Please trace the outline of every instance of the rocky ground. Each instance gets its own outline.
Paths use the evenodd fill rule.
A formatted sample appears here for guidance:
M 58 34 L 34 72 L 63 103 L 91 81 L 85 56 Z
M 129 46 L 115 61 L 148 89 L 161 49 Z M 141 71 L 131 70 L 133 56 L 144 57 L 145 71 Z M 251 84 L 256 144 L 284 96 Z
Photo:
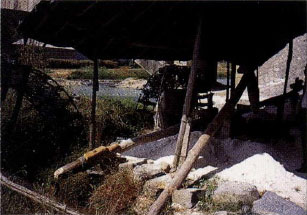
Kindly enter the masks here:
M 213 214 L 217 215 L 236 214 L 257 214 L 306 215 L 307 203 L 307 174 L 300 174 L 294 170 L 300 167 L 302 159 L 300 155 L 300 146 L 296 137 L 296 141 L 280 141 L 273 143 L 265 143 L 232 139 L 213 139 L 209 147 L 203 151 L 199 159 L 185 181 L 185 186 L 173 194 L 171 208 L 177 215 L 190 214 L 198 215 L 203 214 Z M 145 196 L 140 197 L 138 208 L 139 214 L 143 214 L 146 209 L 154 200 L 154 196 L 172 180 L 173 174 L 169 172 L 173 157 L 177 135 L 162 139 L 161 140 L 138 146 L 124 153 L 123 156 L 131 156 L 129 165 L 134 168 L 135 177 L 145 182 L 144 188 L 151 197 Z M 192 132 L 190 148 L 194 145 L 201 133 L 202 132 Z M 207 194 L 211 189 L 212 193 Z M 122 164 L 124 166 L 129 164 Z

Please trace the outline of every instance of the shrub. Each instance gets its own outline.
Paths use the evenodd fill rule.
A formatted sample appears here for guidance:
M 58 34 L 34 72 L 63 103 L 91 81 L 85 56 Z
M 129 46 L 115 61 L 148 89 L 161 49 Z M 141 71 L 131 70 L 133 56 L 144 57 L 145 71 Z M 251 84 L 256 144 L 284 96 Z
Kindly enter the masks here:
M 98 77 L 100 79 L 109 79 L 113 80 L 120 79 L 125 79 L 131 77 L 139 79 L 146 79 L 150 76 L 149 75 L 145 70 L 141 69 L 131 69 L 126 67 L 117 69 L 108 69 L 105 67 L 101 67 L 99 68 Z M 74 70 L 68 78 L 69 79 L 92 79 L 93 77 L 93 68 L 89 67 L 84 67 L 79 70 L 75 71 Z
M 55 69 L 64 68 L 78 68 L 85 67 L 93 65 L 93 62 L 89 60 L 80 60 L 62 59 L 54 59 L 50 58 L 52 59 L 48 59 L 48 66 L 46 67 Z
M 77 207 L 83 206 L 84 207 L 86 206 L 88 202 L 88 198 L 89 198 L 93 190 L 93 186 L 91 184 L 91 180 L 88 174 L 84 172 L 81 172 L 64 179 L 63 179 L 57 183 L 55 194 L 59 201 L 72 206 Z
M 65 59 L 58 59 L 50 58 L 52 59 L 48 59 L 48 63 L 47 67 L 49 68 L 56 69 L 65 69 L 63 68 L 70 69 L 76 69 L 84 67 L 93 67 L 93 61 L 89 60 L 83 60 Z M 112 68 L 116 68 L 119 66 L 119 62 L 111 60 L 99 60 L 99 66 L 101 67 Z

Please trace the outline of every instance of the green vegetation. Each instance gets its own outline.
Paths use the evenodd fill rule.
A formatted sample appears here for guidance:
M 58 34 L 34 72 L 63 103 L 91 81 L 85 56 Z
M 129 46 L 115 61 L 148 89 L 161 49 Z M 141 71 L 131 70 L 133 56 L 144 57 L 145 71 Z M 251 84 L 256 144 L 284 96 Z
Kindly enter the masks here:
M 150 76 L 149 75 L 145 70 L 126 67 L 123 67 L 115 69 L 108 69 L 105 67 L 101 67 L 99 68 L 98 77 L 100 79 L 111 79 L 113 80 L 120 79 L 122 80 L 131 77 L 139 79 L 146 79 Z M 73 71 L 68 77 L 68 79 L 92 79 L 93 77 L 93 68 L 91 67 L 84 67 L 79 70 Z
M 107 175 L 114 174 L 118 163 L 114 157 L 106 158 L 98 168 L 103 171 L 106 175 L 102 176 L 90 176 L 85 173 L 80 173 L 69 176 L 56 182 L 53 178 L 53 172 L 59 167 L 80 157 L 84 152 L 88 151 L 87 147 L 88 143 L 87 139 L 90 115 L 90 99 L 82 96 L 76 104 L 83 119 L 75 118 L 77 114 L 70 114 L 60 117 L 53 117 L 49 115 L 44 116 L 33 107 L 25 98 L 15 127 L 9 136 L 5 135 L 6 130 L 2 130 L 2 152 L 1 156 L 2 166 L 2 172 L 15 176 L 18 184 L 18 179 L 22 179 L 30 189 L 58 200 L 85 213 L 90 213 L 90 198 L 98 187 L 103 184 Z M 152 128 L 153 124 L 153 114 L 149 110 L 137 109 L 141 107 L 131 99 L 97 98 L 97 121 L 98 133 L 97 137 L 100 144 L 108 145 L 118 137 L 122 137 L 126 138 L 138 135 L 145 129 Z M 52 211 L 48 208 L 43 207 L 20 195 L 5 188 L 2 191 L 2 196 L 1 213 L 6 214 L 19 213 L 23 214 L 46 213 Z M 2 127 L 5 127 L 9 121 L 16 99 L 14 92 L 10 91 L 5 101 L 2 106 Z M 73 108 L 67 108 L 68 111 L 74 112 Z M 66 124 L 67 120 L 72 123 Z
M 197 186 L 203 188 L 205 191 L 204 195 L 200 197 L 199 206 L 201 210 L 207 213 L 213 213 L 217 211 L 224 211 L 233 212 L 237 213 L 242 208 L 242 204 L 241 202 L 233 203 L 217 203 L 213 202 L 212 195 L 213 197 L 214 192 L 217 188 L 218 182 L 218 178 L 214 178 L 209 180 L 207 179 L 201 180 Z
M 48 59 L 48 62 L 47 67 L 51 69 L 64 69 L 62 68 L 68 69 L 79 68 L 93 66 L 93 61 L 89 60 L 82 60 L 64 59 Z M 101 67 L 112 68 L 116 68 L 121 65 L 118 63 L 120 62 L 109 60 L 100 60 L 99 62 L 99 66 Z
M 98 130 L 97 134 L 98 138 L 103 145 L 107 145 L 113 141 L 115 141 L 116 137 L 122 137 L 126 138 L 137 135 L 145 129 L 152 128 L 153 124 L 153 113 L 148 110 L 138 109 L 139 105 L 131 99 L 128 98 L 124 99 L 120 99 L 104 97 L 97 99 L 97 108 L 96 117 Z M 90 105 L 91 103 L 90 99 L 86 97 L 81 97 L 78 103 L 79 110 L 81 111 L 83 116 L 88 120 L 90 119 L 91 107 Z

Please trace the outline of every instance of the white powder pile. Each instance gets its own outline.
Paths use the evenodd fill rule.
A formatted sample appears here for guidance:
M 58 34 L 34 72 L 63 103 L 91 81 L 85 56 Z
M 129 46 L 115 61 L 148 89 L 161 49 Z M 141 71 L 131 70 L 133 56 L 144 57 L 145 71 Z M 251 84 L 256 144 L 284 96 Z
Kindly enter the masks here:
M 267 191 L 272 191 L 283 197 L 288 199 L 306 209 L 307 207 L 307 200 L 306 196 L 307 188 L 307 180 L 287 171 L 280 163 L 275 160 L 268 153 L 256 154 L 246 159 L 241 162 L 230 167 L 224 170 L 216 175 L 221 178 L 226 180 L 244 182 L 249 183 L 255 185 L 260 192 Z
M 276 193 L 281 196 L 290 200 L 304 208 L 307 209 L 307 182 L 307 175 L 292 174 L 292 171 L 299 167 L 302 159 L 297 145 L 282 140 L 276 143 L 271 144 L 231 139 L 212 139 L 211 144 L 215 146 L 213 152 L 210 147 L 203 150 L 199 159 L 194 167 L 198 168 L 211 166 L 212 168 L 208 171 L 203 171 L 207 174 L 211 174 L 214 170 L 219 178 L 226 180 L 244 182 L 255 185 L 260 192 L 271 191 Z M 154 163 L 165 162 L 171 164 L 175 150 L 177 135 L 135 147 L 122 154 L 133 156 L 158 160 Z M 202 132 L 192 132 L 191 137 L 190 148 L 195 144 Z

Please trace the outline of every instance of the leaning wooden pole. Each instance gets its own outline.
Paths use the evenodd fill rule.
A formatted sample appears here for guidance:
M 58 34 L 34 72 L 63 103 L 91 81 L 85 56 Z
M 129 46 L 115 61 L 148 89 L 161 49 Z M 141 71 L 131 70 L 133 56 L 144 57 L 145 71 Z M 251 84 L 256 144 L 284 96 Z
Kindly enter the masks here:
M 95 148 L 96 144 L 96 131 L 97 133 L 96 124 L 96 96 L 98 89 L 99 91 L 98 74 L 98 61 L 96 58 L 94 61 L 93 84 L 92 82 L 92 86 L 93 85 L 92 91 L 91 114 L 90 128 L 89 137 L 89 148 L 91 149 Z
M 16 192 L 25 196 L 39 203 L 49 207 L 56 211 L 60 213 L 72 215 L 82 215 L 82 214 L 68 207 L 64 204 L 59 203 L 47 197 L 35 192 L 28 189 L 11 181 L 0 173 L 1 181 L 0 179 L 1 184 Z
M 188 146 L 189 138 L 189 133 L 190 133 L 189 129 L 192 125 L 186 125 L 191 122 L 190 115 L 192 103 L 193 92 L 197 73 L 198 62 L 199 62 L 200 45 L 202 26 L 202 21 L 200 20 L 197 33 L 194 44 L 193 54 L 193 58 L 191 70 L 189 77 L 186 94 L 185 98 L 185 102 L 183 108 L 180 128 L 179 133 L 177 139 L 174 159 L 173 164 L 173 168 L 176 169 L 178 165 L 180 158 L 181 154 L 185 154 L 182 150 L 183 143 Z M 184 146 L 184 149 L 187 149 L 187 146 Z
M 236 104 L 239 100 L 247 86 L 248 81 L 249 77 L 249 72 L 243 75 L 241 80 L 229 101 L 227 102 L 218 114 L 208 126 L 203 135 L 199 138 L 197 142 L 190 151 L 187 158 L 180 168 L 176 173 L 171 183 L 167 186 L 154 203 L 150 208 L 148 215 L 154 215 L 158 214 L 171 194 L 180 186 L 190 171 L 193 166 L 199 155 L 206 145 L 208 145 L 210 138 L 215 135 L 215 134 L 219 129 L 222 125 L 224 121 L 230 118 L 233 112 L 234 108 Z

